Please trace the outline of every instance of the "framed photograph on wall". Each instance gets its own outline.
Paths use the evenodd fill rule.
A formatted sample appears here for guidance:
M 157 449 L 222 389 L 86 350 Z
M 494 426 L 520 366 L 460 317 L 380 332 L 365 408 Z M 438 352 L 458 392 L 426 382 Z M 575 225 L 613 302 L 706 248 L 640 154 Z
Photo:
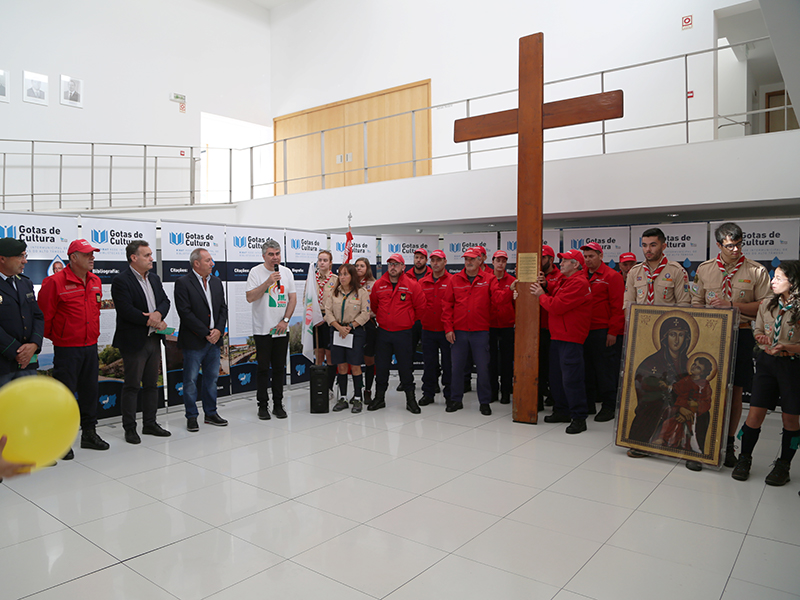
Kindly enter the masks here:
M 10 93 L 9 89 L 10 83 L 10 75 L 8 71 L 4 70 L 0 70 L 0 102 L 9 102 Z
M 60 100 L 61 104 L 78 108 L 82 108 L 83 106 L 84 84 L 82 80 L 76 79 L 66 75 L 61 75 L 61 93 Z
M 48 91 L 48 76 L 32 72 L 23 71 L 23 100 L 27 102 L 44 105 L 48 105 L 49 100 Z
M 668 306 L 632 305 L 630 311 L 623 363 L 624 369 L 618 399 L 619 408 L 616 429 L 616 444 L 653 454 L 695 461 L 711 466 L 720 467 L 726 439 L 733 366 L 738 330 L 738 309 L 694 308 L 679 308 Z

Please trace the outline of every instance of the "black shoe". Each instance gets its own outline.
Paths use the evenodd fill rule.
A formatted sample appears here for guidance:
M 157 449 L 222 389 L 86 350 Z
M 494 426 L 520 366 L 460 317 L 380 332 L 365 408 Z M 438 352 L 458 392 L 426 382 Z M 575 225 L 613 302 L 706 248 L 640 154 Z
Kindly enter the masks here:
M 511 399 L 510 395 L 502 395 L 500 399 L 500 404 L 509 404 L 511 403 Z
M 157 423 L 147 425 L 143 425 L 142 430 L 142 434 L 148 435 L 152 435 L 158 437 L 167 437 L 171 436 L 171 432 L 163 428 Z
M 595 422 L 605 422 L 614 420 L 615 416 L 615 409 L 603 407 L 595 416 L 594 419 Z
M 69 460 L 73 460 L 74 458 L 74 452 L 72 448 L 70 448 L 68 452 L 62 457 L 62 460 L 68 461 Z
M 458 410 L 463 409 L 463 403 L 461 402 L 457 402 L 447 401 L 446 404 L 446 409 L 445 407 L 446 412 L 455 412 Z
M 199 431 L 199 427 L 198 425 L 197 418 L 195 417 L 189 417 L 191 418 L 187 418 L 187 430 L 190 432 L 195 432 Z
M 544 423 L 570 423 L 571 419 L 569 415 L 554 412 L 550 415 L 544 416 Z
M 365 404 L 369 404 L 372 400 L 372 394 L 371 390 L 364 390 L 363 393 L 363 403 Z
M 268 401 L 258 402 L 258 416 L 259 420 L 270 420 L 271 417 L 267 403 Z
M 337 403 L 336 403 L 332 409 L 333 412 L 338 412 L 343 410 L 349 407 L 349 405 L 348 401 L 344 398 L 340 398 Z
M 373 411 L 381 409 L 386 408 L 385 400 L 383 395 L 377 395 L 367 406 L 367 411 Z
M 81 437 L 81 448 L 97 450 L 107 450 L 110 448 L 109 444 L 100 438 L 94 429 L 88 431 L 84 431 Z
M 736 466 L 737 460 L 735 453 L 735 446 L 732 444 L 728 444 L 726 448 L 725 458 L 723 463 L 725 467 L 731 468 Z
M 278 401 L 273 401 L 273 408 L 272 413 L 276 418 L 280 419 L 284 419 L 288 416 L 282 404 L 282 400 Z
M 578 434 L 587 430 L 586 421 L 585 419 L 573 419 L 570 424 L 565 430 L 567 434 Z
M 740 481 L 746 481 L 749 477 L 752 461 L 752 457 L 741 453 L 734 468 L 731 475 L 733 479 Z
M 211 415 L 205 415 L 204 422 L 205 424 L 209 424 L 217 426 L 227 426 L 229 422 L 217 414 L 213 414 Z
M 696 461 L 688 460 L 686 462 L 686 468 L 692 471 L 693 471 L 697 472 L 702 471 L 703 467 L 702 463 Z
M 354 398 L 351 402 L 351 413 L 361 413 L 362 411 L 362 401 L 359 399 Z
M 782 459 L 777 459 L 773 464 L 773 469 L 767 476 L 765 480 L 765 484 L 772 486 L 782 486 L 790 481 L 790 461 Z
M 396 389 L 396 391 L 401 392 L 405 391 L 402 383 L 403 382 L 399 383 Z
M 141 439 L 136 430 L 125 430 L 125 439 L 127 443 L 134 444 L 141 444 Z
M 650 456 L 648 453 L 635 449 L 630 448 L 627 452 L 627 456 L 631 458 L 644 458 Z
M 407 402 L 406 406 L 407 410 L 413 414 L 421 414 L 421 409 L 416 400 L 415 392 L 414 390 L 406 392 L 406 398 Z
M 423 406 L 429 405 L 434 403 L 434 398 L 427 396 L 422 395 L 424 396 L 420 399 L 418 405 Z
M 482 415 L 489 416 L 492 414 L 492 410 L 489 404 L 481 404 L 480 407 L 480 411 Z

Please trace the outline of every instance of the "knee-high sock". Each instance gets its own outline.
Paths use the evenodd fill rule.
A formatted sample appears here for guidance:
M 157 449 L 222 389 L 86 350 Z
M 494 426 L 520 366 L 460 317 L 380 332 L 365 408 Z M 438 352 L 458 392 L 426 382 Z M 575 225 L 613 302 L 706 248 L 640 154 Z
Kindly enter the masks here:
M 800 430 L 791 431 L 784 428 L 782 432 L 782 443 L 780 459 L 789 462 L 791 462 L 800 444 Z
M 743 424 L 741 429 L 742 433 L 741 442 L 742 443 L 741 454 L 751 456 L 754 448 L 759 438 L 761 432 L 761 428 L 751 428 L 746 423 Z
M 336 381 L 336 377 L 338 372 L 337 365 L 328 365 L 327 372 L 327 381 L 329 390 L 333 390 L 334 382 Z
M 355 398 L 360 399 L 362 398 L 363 379 L 363 375 L 353 375 L 354 395 Z
M 340 395 L 340 397 L 346 398 L 348 385 L 347 380 L 347 374 L 338 374 L 337 378 Z
M 375 365 L 365 365 L 365 389 L 371 391 L 375 374 Z

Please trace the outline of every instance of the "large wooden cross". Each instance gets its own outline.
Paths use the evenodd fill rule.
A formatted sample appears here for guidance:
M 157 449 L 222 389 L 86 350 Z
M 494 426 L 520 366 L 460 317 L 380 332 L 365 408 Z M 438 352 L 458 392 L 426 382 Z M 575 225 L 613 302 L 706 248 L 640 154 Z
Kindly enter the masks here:
M 519 62 L 519 108 L 455 121 L 455 142 L 464 142 L 518 133 L 517 277 L 522 282 L 534 282 L 538 276 L 542 243 L 543 182 L 543 130 L 547 129 L 623 117 L 623 94 L 620 90 L 547 103 L 543 103 L 543 33 L 538 33 L 520 39 Z M 535 423 L 538 419 L 539 301 L 522 286 L 516 305 L 516 316 L 513 421 Z

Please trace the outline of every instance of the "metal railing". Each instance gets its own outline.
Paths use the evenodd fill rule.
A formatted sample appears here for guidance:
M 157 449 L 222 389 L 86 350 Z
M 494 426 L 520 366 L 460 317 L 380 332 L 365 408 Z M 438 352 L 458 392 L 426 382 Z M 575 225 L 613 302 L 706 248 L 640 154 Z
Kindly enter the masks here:
M 227 203 L 280 193 L 289 194 L 298 182 L 313 182 L 312 188 L 328 189 L 331 178 L 359 174 L 358 183 L 369 183 L 376 169 L 405 168 L 403 176 L 416 177 L 422 174 L 468 170 L 517 163 L 510 151 L 516 149 L 516 140 L 486 140 L 458 145 L 451 141 L 454 120 L 516 106 L 517 93 L 514 89 L 404 112 L 243 148 L 217 148 L 167 145 L 0 139 L 0 206 L 4 210 L 79 210 L 110 207 L 137 208 L 196 205 L 212 198 Z M 545 101 L 624 88 L 626 116 L 620 120 L 568 127 L 562 132 L 547 130 L 545 140 L 545 159 L 592 155 L 762 133 L 761 120 L 770 114 L 783 112 L 784 127 L 788 127 L 794 108 L 788 104 L 776 108 L 736 109 L 729 106 L 748 102 L 745 88 L 740 95 L 722 93 L 717 66 L 721 51 L 745 54 L 770 49 L 768 36 L 736 44 L 545 82 Z M 409 160 L 369 165 L 370 126 L 410 117 L 412 155 Z M 363 159 L 356 167 L 326 172 L 326 137 L 358 129 Z M 315 143 L 318 136 L 320 171 L 290 178 L 290 144 L 302 142 Z M 417 151 L 417 125 L 421 118 L 429 124 L 433 156 L 420 156 Z M 700 109 L 692 106 L 693 91 L 700 88 L 704 96 Z M 209 175 L 213 168 L 217 180 L 227 180 L 227 186 L 211 187 Z M 652 90 L 653 79 L 669 80 L 669 86 Z M 282 173 L 274 173 L 277 155 L 282 156 Z M 256 158 L 267 158 L 268 167 L 257 168 Z M 550 150 L 571 145 L 572 150 L 558 152 Z M 640 140 L 641 132 L 650 132 L 650 136 Z M 660 105 L 673 104 L 667 111 Z

